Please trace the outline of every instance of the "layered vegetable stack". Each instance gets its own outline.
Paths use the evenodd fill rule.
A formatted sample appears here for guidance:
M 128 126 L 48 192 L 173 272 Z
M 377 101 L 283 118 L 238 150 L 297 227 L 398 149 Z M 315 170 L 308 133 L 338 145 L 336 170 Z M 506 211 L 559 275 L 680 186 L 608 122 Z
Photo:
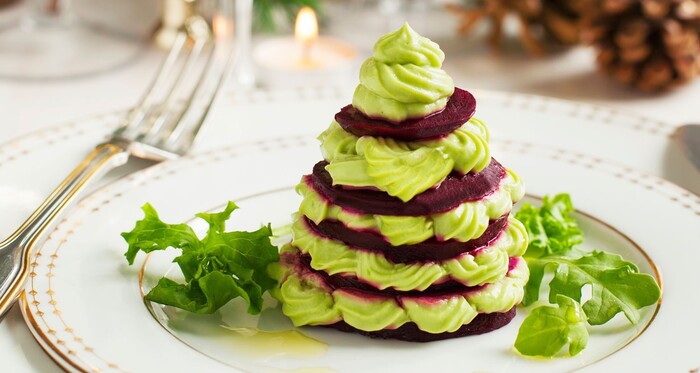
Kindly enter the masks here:
M 527 234 L 522 224 L 509 215 L 513 204 L 523 197 L 523 184 L 516 174 L 500 165 L 489 153 L 489 129 L 473 116 L 476 106 L 475 98 L 468 92 L 454 87 L 453 81 L 441 67 L 445 56 L 438 45 L 405 26 L 380 38 L 374 47 L 374 55 L 364 62 L 352 104 L 341 109 L 328 129 L 319 136 L 324 160 L 315 165 L 312 173 L 303 177 L 297 189 L 303 200 L 293 223 L 293 240 L 282 249 L 280 262 L 272 270 L 280 285 L 272 293 L 283 305 L 283 312 L 297 325 L 321 325 L 381 338 L 392 338 L 414 341 L 429 341 L 487 332 L 507 324 L 515 315 L 515 306 L 521 302 L 529 273 L 526 263 L 520 257 L 527 248 Z

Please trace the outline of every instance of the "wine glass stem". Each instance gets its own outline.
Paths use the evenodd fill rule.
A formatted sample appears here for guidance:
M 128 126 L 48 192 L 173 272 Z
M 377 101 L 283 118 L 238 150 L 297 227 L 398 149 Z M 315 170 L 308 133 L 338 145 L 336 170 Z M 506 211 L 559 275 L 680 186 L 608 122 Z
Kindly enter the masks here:
M 235 21 L 234 25 L 235 29 L 234 33 L 237 46 L 238 59 L 236 68 L 234 71 L 235 79 L 241 89 L 249 89 L 253 87 L 255 83 L 255 76 L 251 53 L 252 26 L 253 6 L 253 0 L 235 0 Z

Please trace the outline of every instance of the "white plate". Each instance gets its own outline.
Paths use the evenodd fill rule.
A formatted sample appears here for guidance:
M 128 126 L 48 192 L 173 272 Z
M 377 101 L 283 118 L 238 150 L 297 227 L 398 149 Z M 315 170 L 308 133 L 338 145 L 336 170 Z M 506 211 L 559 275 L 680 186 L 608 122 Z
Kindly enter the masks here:
M 138 206 L 147 200 L 153 202 L 171 221 L 186 220 L 192 212 L 209 209 L 227 200 L 291 186 L 320 156 L 312 138 L 326 126 L 336 109 L 348 101 L 344 90 L 311 90 L 279 93 L 259 92 L 251 96 L 227 96 L 212 116 L 196 149 L 205 149 L 224 144 L 234 144 L 228 150 L 210 151 L 178 162 L 161 165 L 103 189 L 89 199 L 57 229 L 37 261 L 35 298 L 24 304 L 25 317 L 45 349 L 65 368 L 80 370 L 109 370 L 112 361 L 122 370 L 139 371 L 170 368 L 181 371 L 183 364 L 215 370 L 227 367 L 187 347 L 160 327 L 140 301 L 136 271 L 124 268 L 121 255 L 124 248 L 117 233 L 128 229 L 139 216 Z M 478 116 L 488 123 L 495 139 L 494 155 L 526 178 L 530 192 L 538 195 L 566 191 L 573 194 L 577 207 L 614 226 L 646 250 L 662 271 L 666 295 L 658 317 L 641 337 L 617 353 L 596 364 L 592 368 L 628 366 L 690 369 L 698 365 L 691 338 L 700 334 L 690 312 L 700 304 L 690 285 L 699 283 L 691 267 L 699 253 L 689 250 L 700 221 L 700 199 L 695 195 L 633 168 L 670 177 L 681 184 L 699 186 L 698 177 L 669 142 L 670 126 L 605 108 L 531 96 L 477 92 L 479 103 Z M 86 147 L 105 135 L 118 116 L 101 117 L 102 127 L 92 120 L 22 138 L 0 149 L 0 175 L 26 175 L 22 170 L 31 162 L 36 165 L 58 149 L 77 159 Z M 557 370 L 579 367 L 612 352 L 637 332 L 630 328 L 625 336 L 589 347 L 580 358 L 544 363 L 516 358 L 508 351 L 517 321 L 505 330 L 500 359 L 513 369 L 519 364 Z M 52 183 L 38 188 L 36 183 L 65 175 L 60 166 L 21 182 L 8 183 L 1 206 L 18 205 L 27 210 Z M 167 359 L 152 360 L 142 351 L 154 351 L 157 345 L 134 348 L 136 343 L 158 337 L 172 352 Z M 279 173 L 274 176 L 262 167 L 252 167 L 245 157 L 274 157 Z M 625 240 L 611 233 L 594 232 L 592 238 L 609 243 L 615 239 L 626 252 Z M 288 215 L 279 203 L 259 219 L 276 221 Z M 632 357 L 654 356 L 655 349 L 669 357 L 655 362 Z M 634 258 L 644 270 L 652 270 L 642 255 Z M 66 290 L 47 295 L 49 282 Z M 201 180 L 189 177 L 195 171 L 207 176 Z M 279 155 L 279 144 L 287 144 L 287 151 Z M 465 368 L 445 358 L 452 368 Z M 114 190 L 122 190 L 120 197 L 111 196 Z M 268 136 L 281 140 L 258 141 Z M 675 325 L 670 320 L 689 320 Z M 249 216 L 247 223 L 259 223 Z M 328 355 L 338 352 L 330 346 Z M 174 358 L 187 357 L 186 363 Z M 401 361 L 411 356 L 403 353 Z
M 163 164 L 128 177 L 90 196 L 59 226 L 35 259 L 23 311 L 33 332 L 65 367 L 79 370 L 170 371 L 193 369 L 210 372 L 229 370 L 234 367 L 244 371 L 297 371 L 307 369 L 330 369 L 334 371 L 379 371 L 387 368 L 421 372 L 431 367 L 440 371 L 462 371 L 467 367 L 476 371 L 571 370 L 598 362 L 590 368 L 676 370 L 694 367 L 697 349 L 693 342 L 700 328 L 693 318 L 700 301 L 694 287 L 700 279 L 694 268 L 700 257 L 699 251 L 687 250 L 694 242 L 691 233 L 700 229 L 700 205 L 694 196 L 684 197 L 687 192 L 664 181 L 576 153 L 519 142 L 498 143 L 500 161 L 518 171 L 528 183 L 530 192 L 539 195 L 564 191 L 571 193 L 578 207 L 615 229 L 609 229 L 594 220 L 586 221 L 591 244 L 622 253 L 650 273 L 655 265 L 661 270 L 666 295 L 654 320 L 655 307 L 644 309 L 642 322 L 629 330 L 613 323 L 614 334 L 607 328 L 593 332 L 589 348 L 576 358 L 545 361 L 520 358 L 511 351 L 520 318 L 501 330 L 487 335 L 427 344 L 413 344 L 376 341 L 331 331 L 305 328 L 304 332 L 326 344 L 327 351 L 310 359 L 254 354 L 219 336 L 199 338 L 186 330 L 174 333 L 187 344 L 165 331 L 140 299 L 139 264 L 128 268 L 122 255 L 126 247 L 118 233 L 129 230 L 141 214 L 138 207 L 149 200 L 168 221 L 186 221 L 194 212 L 211 209 L 227 200 L 240 200 L 242 214 L 234 219 L 239 228 L 254 229 L 262 222 L 285 223 L 298 202 L 288 191 L 319 157 L 315 141 L 309 136 L 293 136 L 207 152 L 175 162 Z M 232 327 L 249 326 L 237 323 L 246 318 L 230 309 L 219 317 Z M 158 266 L 144 275 L 151 278 L 164 274 L 164 267 Z M 463 363 L 453 361 L 458 355 Z M 230 354 L 221 353 L 230 347 Z

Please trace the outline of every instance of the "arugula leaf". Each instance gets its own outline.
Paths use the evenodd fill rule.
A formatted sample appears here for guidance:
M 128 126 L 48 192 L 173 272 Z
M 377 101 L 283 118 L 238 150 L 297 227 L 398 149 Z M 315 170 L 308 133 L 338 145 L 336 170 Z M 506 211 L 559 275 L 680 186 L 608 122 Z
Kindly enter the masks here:
M 566 194 L 558 194 L 553 197 L 545 196 L 542 201 L 542 207 L 538 208 L 528 203 L 524 204 L 515 216 L 527 229 L 530 241 L 525 256 L 530 257 L 538 257 L 546 255 L 559 255 L 569 252 L 574 246 L 583 242 L 583 234 L 571 214 L 574 210 L 570 196 Z
M 569 355 L 576 355 L 585 345 L 588 336 L 584 328 L 574 327 L 556 319 L 562 315 L 563 301 L 568 309 L 576 309 L 588 316 L 581 321 L 593 325 L 605 324 L 621 311 L 631 323 L 636 324 L 640 318 L 639 309 L 656 303 L 662 294 L 654 276 L 640 273 L 636 265 L 615 254 L 599 251 L 584 253 L 573 249 L 583 241 L 583 234 L 572 215 L 574 210 L 569 194 L 559 194 L 552 198 L 544 196 L 541 209 L 526 203 L 515 217 L 525 225 L 530 241 L 525 256 L 530 272 L 522 304 L 528 306 L 538 301 L 543 279 L 546 273 L 553 273 L 553 278 L 549 285 L 549 302 L 559 304 L 559 309 L 552 307 L 538 307 L 526 318 L 515 346 L 524 355 L 554 356 L 566 343 L 570 343 Z M 591 298 L 582 304 L 582 287 L 591 285 Z
M 654 278 L 647 274 L 641 274 L 635 264 L 625 260 L 619 255 L 598 251 L 576 258 L 565 256 L 572 253 L 572 247 L 582 241 L 582 232 L 571 215 L 574 210 L 569 194 L 560 194 L 551 198 L 544 196 L 542 209 L 527 205 L 515 216 L 525 220 L 524 224 L 531 239 L 525 256 L 531 274 L 525 288 L 525 294 L 522 304 L 528 306 L 539 300 L 541 284 L 545 273 L 550 271 L 554 272 L 554 279 L 550 282 L 549 301 L 554 304 L 557 295 L 563 294 L 581 303 L 583 285 L 592 285 L 592 298 L 582 304 L 591 325 L 601 325 L 613 318 L 618 312 L 623 312 L 629 321 L 634 324 L 639 321 L 638 309 L 656 303 L 660 296 L 660 290 Z
M 552 303 L 557 295 L 562 294 L 581 302 L 581 288 L 589 283 L 592 287 L 592 298 L 583 304 L 583 308 L 588 316 L 588 322 L 592 325 L 600 325 L 607 322 L 620 312 L 623 312 L 630 323 L 635 324 L 639 321 L 640 317 L 638 310 L 646 306 L 656 303 L 660 296 L 660 289 L 652 275 L 640 273 L 637 267 L 632 262 L 626 261 L 619 255 L 599 251 L 595 251 L 589 254 L 576 259 L 551 259 L 559 264 L 553 279 L 549 284 L 550 288 L 549 298 Z
M 522 306 L 530 306 L 539 300 L 541 284 L 544 276 L 547 271 L 551 271 L 552 267 L 556 267 L 556 264 L 544 259 L 535 259 L 526 257 L 525 259 L 530 273 L 528 280 L 524 287 L 524 296 L 522 302 Z
M 210 224 L 206 235 L 200 241 L 192 228 L 185 224 L 167 224 L 161 221 L 155 209 L 149 204 L 143 206 L 145 217 L 137 223 L 133 231 L 121 233 L 129 246 L 125 254 L 127 260 L 131 265 L 139 251 L 148 252 L 166 249 L 170 247 L 182 250 L 182 254 L 173 260 L 180 268 L 185 278 L 186 284 L 180 284 L 163 277 L 158 283 L 146 296 L 147 300 L 180 308 L 195 313 L 212 313 L 236 297 L 242 297 L 248 304 L 248 312 L 254 314 L 260 313 L 262 309 L 262 295 L 276 285 L 276 281 L 267 274 L 267 265 L 279 260 L 278 249 L 269 242 L 272 232 L 269 224 L 253 232 L 239 231 L 226 232 L 226 223 L 237 208 L 234 202 L 229 202 L 223 211 L 215 213 L 202 213 L 195 215 Z
M 556 295 L 556 306 L 545 305 L 533 309 L 523 322 L 519 330 L 515 343 L 515 348 L 522 354 L 528 356 L 539 356 L 550 357 L 555 355 L 567 344 L 569 345 L 568 354 L 574 357 L 586 347 L 588 339 L 588 332 L 586 328 L 586 315 L 580 304 L 574 300 L 564 295 Z
M 601 325 L 613 318 L 617 313 L 622 312 L 633 325 L 639 321 L 639 309 L 657 302 L 660 296 L 660 289 L 653 277 L 647 274 L 638 273 L 638 269 L 632 262 L 626 261 L 619 255 L 599 251 L 595 251 L 579 258 L 571 258 L 559 256 L 526 259 L 531 272 L 530 278 L 525 288 L 526 296 L 523 301 L 523 305 L 529 305 L 538 300 L 543 273 L 550 270 L 554 272 L 554 277 L 549 285 L 549 300 L 552 304 L 558 295 L 565 295 L 581 303 L 583 286 L 592 285 L 592 297 L 582 305 L 587 314 L 590 325 Z

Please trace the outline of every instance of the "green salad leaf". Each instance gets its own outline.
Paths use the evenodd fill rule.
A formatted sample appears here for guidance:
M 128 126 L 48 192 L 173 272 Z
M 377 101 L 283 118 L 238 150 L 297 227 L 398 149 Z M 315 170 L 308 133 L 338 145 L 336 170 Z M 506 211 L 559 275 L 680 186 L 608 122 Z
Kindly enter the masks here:
M 586 326 L 586 315 L 578 302 L 564 295 L 557 295 L 555 299 L 557 306 L 545 305 L 534 308 L 526 318 L 519 329 L 515 344 L 515 348 L 522 354 L 528 356 L 536 356 L 551 357 L 558 353 L 564 346 L 569 345 L 568 352 L 570 356 L 577 355 L 586 347 L 589 335 Z
M 632 324 L 636 324 L 640 317 L 638 310 L 646 306 L 656 303 L 660 296 L 660 289 L 655 280 L 651 275 L 640 273 L 635 265 L 618 255 L 600 251 L 595 251 L 578 258 L 556 257 L 528 258 L 527 263 L 532 271 L 534 267 L 536 275 L 531 277 L 526 286 L 528 294 L 539 294 L 542 277 L 546 267 L 553 268 L 554 276 L 549 285 L 549 300 L 552 304 L 559 295 L 565 295 L 579 302 L 582 302 L 582 288 L 586 285 L 591 285 L 593 296 L 583 304 L 583 309 L 588 317 L 588 322 L 592 325 L 600 325 L 605 323 L 622 311 Z M 533 302 L 531 297 L 528 301 Z
M 570 196 L 566 194 L 558 194 L 553 197 L 545 196 L 542 200 L 542 206 L 538 208 L 526 202 L 515 216 L 526 228 L 530 238 L 528 249 L 525 255 L 529 257 L 537 257 L 545 255 L 552 255 L 563 254 L 569 251 L 575 246 L 583 242 L 583 234 L 571 214 L 574 210 Z
M 590 325 L 603 325 L 619 313 L 623 313 L 631 324 L 636 324 L 640 318 L 639 309 L 657 303 L 661 295 L 661 290 L 654 277 L 648 274 L 639 273 L 637 266 L 618 255 L 601 251 L 596 251 L 584 253 L 574 248 L 583 241 L 582 232 L 572 215 L 574 209 L 569 194 L 559 194 L 551 198 L 545 196 L 541 207 L 535 207 L 526 203 L 515 216 L 523 223 L 531 240 L 524 256 L 530 271 L 530 276 L 525 288 L 525 293 L 522 304 L 526 306 L 533 304 L 539 300 L 543 279 L 546 273 L 553 273 L 553 278 L 549 285 L 548 302 L 560 304 L 562 296 L 578 304 L 583 303 L 580 307 Z M 578 334 L 573 336 L 568 334 L 581 332 L 568 328 L 558 328 L 561 335 L 559 341 L 565 339 L 570 340 L 580 338 Z M 537 317 L 549 317 L 552 311 L 537 311 L 539 306 L 528 318 L 533 326 Z M 587 285 L 591 287 L 591 298 L 583 302 L 583 288 Z M 551 353 L 552 347 L 534 355 L 553 356 L 558 350 Z M 524 345 L 528 339 L 523 339 L 518 350 L 527 349 Z
M 125 256 L 129 264 L 133 264 L 136 255 L 141 251 L 146 253 L 173 248 L 181 250 L 181 255 L 174 259 L 182 271 L 186 282 L 181 284 L 167 278 L 160 279 L 158 283 L 145 297 L 149 301 L 172 306 L 196 313 L 212 313 L 236 297 L 241 297 L 248 303 L 248 313 L 257 314 L 261 312 L 264 292 L 275 286 L 276 281 L 267 274 L 267 264 L 279 261 L 278 249 L 269 242 L 273 231 L 268 224 L 253 232 L 241 231 L 226 232 L 226 222 L 237 207 L 234 202 L 229 202 L 223 211 L 216 213 L 202 213 L 195 215 L 208 223 L 209 229 L 202 239 L 198 238 L 193 229 L 185 224 L 168 224 L 161 221 L 155 209 L 149 204 L 143 206 L 144 218 L 138 221 L 132 231 L 121 233 L 128 245 Z

